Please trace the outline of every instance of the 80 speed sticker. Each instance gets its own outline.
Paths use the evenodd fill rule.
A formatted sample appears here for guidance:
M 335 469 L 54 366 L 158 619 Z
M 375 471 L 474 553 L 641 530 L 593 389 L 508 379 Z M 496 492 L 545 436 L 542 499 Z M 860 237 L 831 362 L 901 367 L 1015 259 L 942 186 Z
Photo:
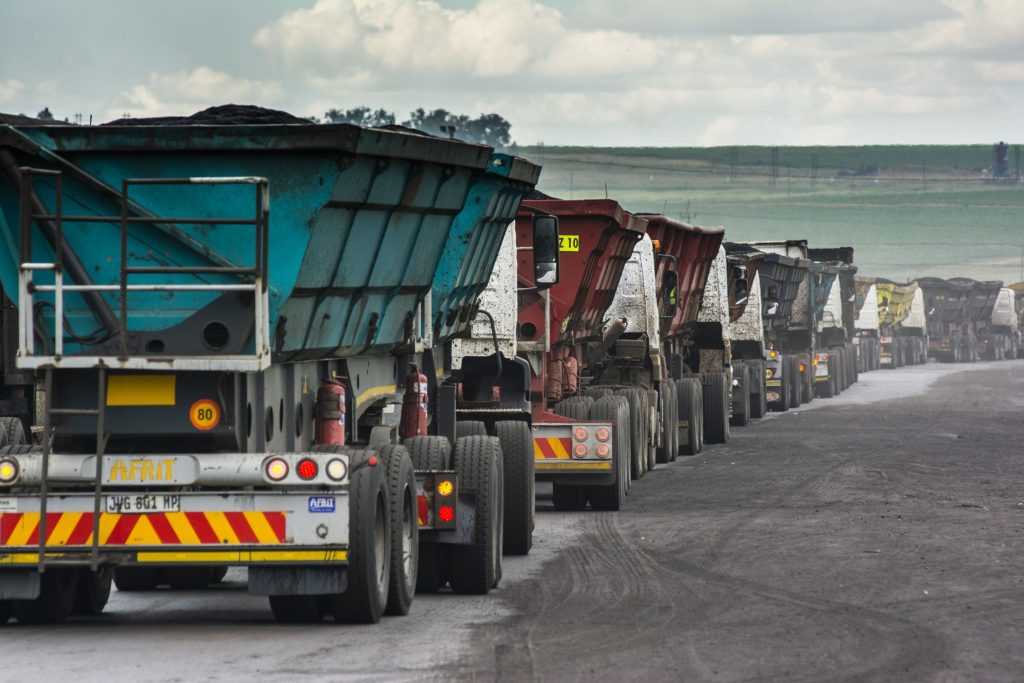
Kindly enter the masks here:
M 209 399 L 202 399 L 193 403 L 189 410 L 189 418 L 191 423 L 194 428 L 200 431 L 208 431 L 213 429 L 219 425 L 221 418 L 221 411 L 217 402 Z

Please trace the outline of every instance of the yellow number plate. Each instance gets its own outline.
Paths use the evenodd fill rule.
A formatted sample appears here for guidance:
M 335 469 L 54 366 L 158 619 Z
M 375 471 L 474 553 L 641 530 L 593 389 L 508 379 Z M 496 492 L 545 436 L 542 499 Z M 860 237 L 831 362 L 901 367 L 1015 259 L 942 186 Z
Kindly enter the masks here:
M 107 401 L 107 406 L 175 406 L 175 375 L 153 375 L 113 375 L 108 378 Z
M 579 252 L 580 248 L 580 239 L 579 235 L 559 235 L 559 250 L 563 252 Z

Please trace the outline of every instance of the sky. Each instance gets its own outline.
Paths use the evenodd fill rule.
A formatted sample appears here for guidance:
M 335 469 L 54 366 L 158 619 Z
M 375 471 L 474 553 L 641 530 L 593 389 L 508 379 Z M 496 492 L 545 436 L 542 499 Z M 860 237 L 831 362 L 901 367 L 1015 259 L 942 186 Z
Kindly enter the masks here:
M 498 112 L 510 120 L 516 142 L 620 146 L 988 143 L 1016 137 L 1024 101 L 1024 0 L 303 0 L 88 0 L 0 0 L 0 111 L 33 115 L 45 106 L 60 118 L 82 114 L 99 122 L 122 116 L 181 115 L 226 102 L 255 104 L 318 116 L 331 107 L 380 106 L 403 116 L 416 107 L 443 108 L 467 114 Z

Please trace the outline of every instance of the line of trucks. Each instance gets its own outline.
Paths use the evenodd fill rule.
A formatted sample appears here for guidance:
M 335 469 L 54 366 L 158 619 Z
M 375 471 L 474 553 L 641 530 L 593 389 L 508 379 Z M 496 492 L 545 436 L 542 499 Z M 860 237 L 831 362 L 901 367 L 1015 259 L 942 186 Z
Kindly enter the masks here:
M 0 357 L 0 622 L 51 623 L 102 611 L 111 592 L 207 586 L 223 579 L 228 567 L 247 567 L 249 593 L 266 596 L 278 622 L 378 622 L 383 615 L 406 615 L 417 592 L 489 593 L 501 580 L 503 555 L 527 555 L 533 544 L 536 481 L 551 482 L 553 506 L 560 510 L 619 510 L 636 480 L 659 466 L 729 440 L 731 431 L 766 415 L 839 394 L 870 369 L 919 362 L 942 347 L 935 329 L 947 329 L 954 358 L 1020 350 L 1016 317 L 1010 335 L 970 284 L 904 285 L 858 278 L 851 248 L 814 249 L 803 241 L 731 243 L 720 228 L 699 228 L 662 215 L 631 213 L 613 200 L 560 200 L 536 192 L 540 167 L 487 147 L 390 129 L 284 124 L 186 125 L 165 123 L 128 126 L 0 125 Z M 949 293 L 972 320 L 964 332 Z M 991 307 L 1006 306 L 999 287 Z

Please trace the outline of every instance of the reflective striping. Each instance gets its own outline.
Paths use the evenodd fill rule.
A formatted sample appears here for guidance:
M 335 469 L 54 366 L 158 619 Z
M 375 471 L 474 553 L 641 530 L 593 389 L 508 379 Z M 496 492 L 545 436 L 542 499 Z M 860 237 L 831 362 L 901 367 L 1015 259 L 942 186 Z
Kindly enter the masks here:
M 567 438 L 547 437 L 541 437 L 539 438 L 534 438 L 534 458 L 539 461 L 552 459 L 563 460 L 569 460 L 572 446 L 571 439 Z
M 343 549 L 333 550 L 282 550 L 188 551 L 184 552 L 166 551 L 140 551 L 136 553 L 135 562 L 141 564 L 197 564 L 204 563 L 227 564 L 290 563 L 303 562 L 348 562 L 348 551 Z M 0 566 L 19 565 L 34 566 L 38 564 L 38 552 L 20 552 L 18 553 L 0 553 Z M 47 552 L 44 556 L 48 559 L 66 559 L 77 556 L 83 565 L 89 562 L 88 554 L 54 553 Z
M 286 538 L 286 518 L 283 512 L 179 512 L 136 514 L 102 513 L 100 519 L 100 546 L 222 545 L 264 545 L 284 543 Z M 92 544 L 93 513 L 89 512 L 71 512 L 67 513 L 48 513 L 46 546 L 84 546 Z M 39 545 L 39 513 L 0 513 L 0 547 L 18 547 Z
M 578 461 L 554 461 L 549 460 L 535 462 L 535 471 L 562 472 L 585 471 L 610 471 L 612 468 L 612 461 L 592 461 L 588 462 Z
M 107 397 L 107 406 L 175 406 L 175 375 L 146 374 L 148 375 L 112 375 L 108 378 Z

